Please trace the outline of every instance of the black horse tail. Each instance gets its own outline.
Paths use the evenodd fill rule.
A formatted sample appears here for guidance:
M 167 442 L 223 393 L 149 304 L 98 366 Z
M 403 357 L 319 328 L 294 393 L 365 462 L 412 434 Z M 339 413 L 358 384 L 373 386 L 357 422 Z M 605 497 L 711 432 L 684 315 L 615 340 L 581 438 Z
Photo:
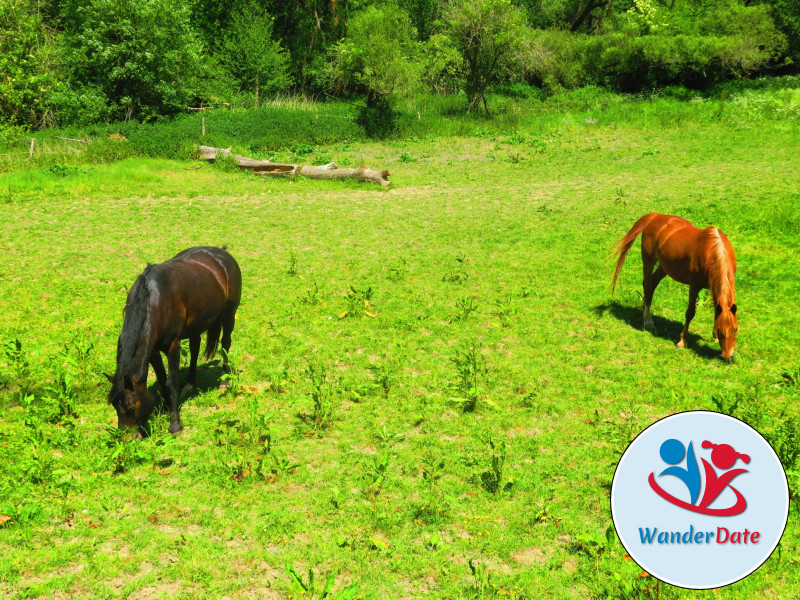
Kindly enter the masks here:
M 216 352 L 216 348 L 219 341 L 222 328 L 222 319 L 220 315 L 212 324 L 207 331 L 205 357 L 207 361 L 213 358 Z

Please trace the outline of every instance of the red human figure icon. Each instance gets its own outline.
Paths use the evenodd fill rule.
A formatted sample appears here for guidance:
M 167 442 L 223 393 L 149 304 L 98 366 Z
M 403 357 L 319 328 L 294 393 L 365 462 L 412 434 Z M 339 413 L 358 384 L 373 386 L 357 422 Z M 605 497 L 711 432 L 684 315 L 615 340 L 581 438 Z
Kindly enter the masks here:
M 749 472 L 745 469 L 736 469 L 726 472 L 719 476 L 714 469 L 705 459 L 701 459 L 704 467 L 706 478 L 705 492 L 700 504 L 700 508 L 705 508 L 713 502 L 725 488 L 729 486 L 731 481 L 740 474 Z M 728 469 L 734 465 L 739 458 L 746 464 L 750 463 L 750 459 L 748 455 L 736 452 L 734 448 L 727 444 L 715 444 L 706 440 L 701 445 L 703 449 L 713 448 L 711 455 L 712 464 L 720 469 Z M 736 494 L 737 501 L 729 514 L 738 514 L 746 508 L 746 501 L 737 489 L 730 486 L 731 490 Z

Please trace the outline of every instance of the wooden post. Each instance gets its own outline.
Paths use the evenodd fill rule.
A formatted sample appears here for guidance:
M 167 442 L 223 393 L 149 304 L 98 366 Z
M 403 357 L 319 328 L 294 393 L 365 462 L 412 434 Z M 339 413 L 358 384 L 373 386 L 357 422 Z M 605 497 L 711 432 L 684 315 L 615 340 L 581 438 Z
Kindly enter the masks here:
M 205 122 L 205 118 L 203 115 L 202 120 L 202 136 L 204 136 L 206 135 Z
M 29 159 L 32 159 L 34 153 L 35 143 L 35 138 L 32 138 L 31 141 L 29 153 Z

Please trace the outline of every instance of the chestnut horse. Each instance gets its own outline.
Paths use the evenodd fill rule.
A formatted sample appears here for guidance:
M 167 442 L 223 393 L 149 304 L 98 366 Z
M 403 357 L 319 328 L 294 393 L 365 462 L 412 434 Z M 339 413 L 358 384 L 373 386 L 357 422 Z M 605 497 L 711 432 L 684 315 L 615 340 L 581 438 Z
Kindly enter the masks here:
M 147 387 L 149 364 L 153 367 L 164 398 L 170 405 L 170 433 L 183 429 L 179 414 L 179 398 L 178 375 L 181 353 L 181 340 L 189 338 L 190 362 L 187 385 L 193 388 L 196 382 L 196 372 L 202 332 L 207 332 L 205 357 L 212 359 L 222 331 L 223 367 L 227 371 L 227 356 L 231 343 L 231 334 L 241 294 L 241 271 L 236 261 L 226 250 L 214 247 L 195 247 L 183 251 L 164 263 L 148 265 L 135 281 L 127 296 L 122 330 L 117 344 L 117 365 L 115 375 L 105 375 L 112 384 L 108 399 L 117 411 L 119 428 L 136 428 L 139 436 L 154 407 L 154 400 Z M 168 376 L 161 358 L 162 351 L 167 356 Z
M 712 226 L 702 230 L 695 227 L 687 220 L 679 217 L 652 213 L 641 217 L 617 244 L 616 253 L 618 259 L 612 285 L 612 294 L 625 259 L 637 236 L 642 234 L 641 249 L 643 266 L 644 316 L 645 329 L 653 328 L 653 323 L 650 308 L 655 289 L 665 276 L 690 286 L 688 307 L 685 314 L 685 324 L 677 346 L 681 348 L 685 347 L 689 325 L 695 314 L 697 297 L 701 289 L 710 289 L 714 300 L 715 310 L 714 337 L 718 339 L 721 347 L 723 360 L 731 362 L 738 330 L 734 275 L 736 270 L 736 261 L 732 245 L 722 231 Z

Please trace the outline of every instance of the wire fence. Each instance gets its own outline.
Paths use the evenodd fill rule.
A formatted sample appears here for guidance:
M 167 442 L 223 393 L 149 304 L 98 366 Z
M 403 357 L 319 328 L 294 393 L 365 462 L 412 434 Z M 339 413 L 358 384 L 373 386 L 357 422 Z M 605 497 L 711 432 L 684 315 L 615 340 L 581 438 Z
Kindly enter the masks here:
M 83 141 L 48 138 L 30 138 L 30 139 L 9 143 L 0 143 L 0 170 L 8 170 L 8 167 L 19 167 L 26 163 L 36 164 L 42 159 L 51 159 L 57 156 L 70 157 L 76 157 L 85 152 L 88 147 L 89 142 Z

